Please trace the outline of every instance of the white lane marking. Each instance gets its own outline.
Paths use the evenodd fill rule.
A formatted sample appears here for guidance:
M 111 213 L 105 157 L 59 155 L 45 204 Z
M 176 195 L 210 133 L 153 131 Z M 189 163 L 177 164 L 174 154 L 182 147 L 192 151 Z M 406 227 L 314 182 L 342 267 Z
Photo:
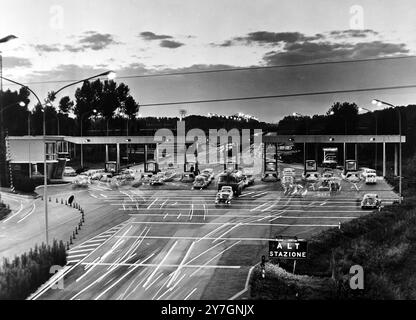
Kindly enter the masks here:
M 161 205 L 160 208 L 161 210 L 169 199 L 168 197 Z
M 168 213 L 166 213 L 163 218 L 164 219 L 170 214 Z
M 15 216 L 19 214 L 23 209 L 23 203 L 21 200 L 20 205 L 20 209 L 15 213 L 9 217 L 4 220 L 3 219 L 3 223 L 4 223 L 11 219 Z
M 169 280 L 170 278 L 173 274 L 172 272 L 167 278 L 163 284 L 161 286 L 156 293 L 152 298 L 153 301 L 155 298 L 163 288 Z
M 147 208 L 148 211 L 154 203 L 159 199 L 157 198 L 155 199 L 154 200 Z
M 148 278 L 145 283 L 144 286 L 148 285 L 147 284 L 152 278 L 157 271 L 167 258 L 171 252 L 172 252 L 176 245 L 177 245 L 178 241 L 175 241 L 175 242 L 172 246 L 167 253 L 160 262 L 158 266 Z
M 240 196 L 239 197 L 239 198 L 250 195 L 256 192 L 248 192 L 250 193 L 245 193 Z
M 97 199 L 100 199 L 98 197 L 90 192 L 88 193 L 93 197 Z
M 274 203 L 268 207 L 261 210 L 261 212 L 264 212 L 271 209 L 272 208 L 277 204 L 275 203 Z
M 33 207 L 31 211 L 26 215 L 18 221 L 16 222 L 19 223 L 24 220 L 34 212 L 36 208 L 36 204 L 34 203 L 33 202 Z
M 197 243 L 201 240 L 214 240 L 218 238 L 214 237 L 207 237 L 205 238 L 189 236 L 148 236 L 147 239 L 156 240 L 160 239 L 175 240 L 196 240 Z M 245 238 L 241 237 L 237 237 L 235 238 L 231 237 L 229 238 L 223 238 L 224 241 L 275 241 L 275 238 L 256 238 L 252 237 L 252 238 L 249 237 Z M 305 227 L 308 226 L 321 227 L 337 227 L 340 225 L 336 224 L 332 224 L 334 225 L 305 225 L 301 227 Z M 293 226 L 291 225 L 286 225 L 272 224 L 275 226 Z M 126 236 L 126 238 L 137 238 L 137 236 Z M 264 224 L 268 226 L 271 224 Z M 117 236 L 115 237 L 119 237 L 121 236 Z
M 228 223 L 223 224 L 225 223 L 221 224 L 220 226 L 213 230 L 208 233 L 202 237 L 198 239 L 200 240 L 196 241 L 199 242 L 199 241 L 208 237 L 218 231 L 224 227 L 228 225 Z
M 203 220 L 207 219 L 206 218 L 206 215 L 207 211 L 206 206 L 207 205 L 203 204 L 204 213 L 203 216 Z
M 185 300 L 187 300 L 197 289 L 198 288 L 194 288 L 184 299 Z
M 326 201 L 322 203 L 321 202 L 320 206 L 324 206 L 327 202 Z
M 192 203 L 191 208 L 189 214 L 189 220 L 192 220 L 193 213 L 194 209 L 194 205 Z
M 177 217 L 177 219 L 179 219 L 181 215 L 181 213 L 179 213 Z
M 105 197 L 103 198 L 107 198 L 107 196 L 101 193 L 100 192 L 100 196 Z

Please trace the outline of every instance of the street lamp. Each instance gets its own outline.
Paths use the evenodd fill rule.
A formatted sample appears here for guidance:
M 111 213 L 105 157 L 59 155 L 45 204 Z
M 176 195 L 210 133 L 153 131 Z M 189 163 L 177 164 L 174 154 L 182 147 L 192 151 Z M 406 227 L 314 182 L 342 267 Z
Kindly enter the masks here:
M 47 156 L 46 151 L 46 124 L 45 109 L 43 115 L 43 130 L 44 152 L 44 196 L 43 194 L 45 217 L 45 235 L 46 245 L 50 244 L 49 243 L 48 226 L 48 205 L 47 182 L 47 165 L 46 160 Z M 69 87 L 89 80 L 95 78 L 103 76 L 108 76 L 114 79 L 115 73 L 111 71 L 107 71 L 91 77 L 78 81 L 68 84 L 54 92 L 51 93 L 50 97 L 46 103 L 50 103 L 50 100 L 55 98 L 58 93 L 64 89 Z M 27 89 L 31 93 L 34 95 L 40 106 L 43 105 L 39 98 L 33 90 L 29 87 L 23 84 L 13 80 L 6 78 L 1 75 L 0 79 L 13 83 Z
M 374 169 L 377 170 L 378 154 L 377 142 L 376 144 L 375 142 L 375 165 Z M 375 121 L 375 134 L 377 137 L 378 131 L 378 117 L 376 111 L 375 113 L 374 111 Z M 365 112 L 374 112 L 372 111 L 364 107 L 360 107 L 358 108 L 359 112 L 367 111 Z
M 394 105 L 384 101 L 376 99 L 373 99 L 372 102 L 373 105 L 378 105 L 376 106 L 381 107 L 383 105 L 389 106 L 394 108 L 398 111 L 398 115 L 399 135 L 399 164 L 400 162 L 399 169 L 399 192 L 400 198 L 399 200 L 401 204 L 402 196 L 402 132 L 401 115 L 400 108 Z

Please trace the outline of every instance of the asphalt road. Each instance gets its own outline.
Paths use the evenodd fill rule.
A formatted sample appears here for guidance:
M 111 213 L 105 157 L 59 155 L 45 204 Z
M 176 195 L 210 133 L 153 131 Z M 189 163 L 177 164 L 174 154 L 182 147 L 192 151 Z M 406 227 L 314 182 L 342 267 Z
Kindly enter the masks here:
M 284 195 L 277 183 L 262 183 L 257 179 L 256 184 L 246 189 L 240 198 L 233 199 L 231 206 L 214 206 L 215 191 L 213 187 L 207 190 L 190 190 L 190 186 L 181 190 L 168 190 L 161 188 L 133 188 L 126 186 L 113 191 L 100 184 L 91 185 L 81 196 L 93 198 L 94 211 L 98 221 L 100 216 L 119 216 L 129 219 L 118 223 L 105 223 L 107 231 L 95 228 L 93 233 L 85 232 L 86 236 L 72 247 L 68 256 L 68 266 L 62 276 L 64 280 L 64 290 L 54 289 L 47 286 L 32 298 L 39 299 L 229 299 L 244 289 L 249 269 L 260 261 L 261 255 L 267 255 L 268 241 L 278 235 L 296 236 L 307 239 L 326 228 L 337 227 L 344 222 L 369 212 L 360 210 L 359 201 L 365 193 L 376 192 L 386 202 L 397 198 L 385 180 L 380 180 L 376 185 L 354 184 L 343 180 L 341 192 L 331 196 L 328 192 L 316 192 L 316 185 L 306 184 L 304 193 L 298 196 Z

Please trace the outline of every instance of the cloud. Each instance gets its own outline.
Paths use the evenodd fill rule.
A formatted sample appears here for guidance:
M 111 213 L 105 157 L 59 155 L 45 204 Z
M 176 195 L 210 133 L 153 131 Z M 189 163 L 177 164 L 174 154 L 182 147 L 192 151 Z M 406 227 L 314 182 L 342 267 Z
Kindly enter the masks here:
M 183 46 L 184 44 L 180 42 L 171 40 L 162 40 L 160 43 L 160 47 L 174 49 Z
M 268 44 L 293 43 L 303 41 L 309 41 L 322 39 L 325 37 L 321 34 L 317 34 L 313 36 L 307 36 L 299 32 L 279 32 L 259 31 L 249 33 L 245 36 L 239 37 L 235 37 L 231 39 L 225 41 L 219 44 L 212 43 L 211 46 L 228 47 L 233 45 L 248 44 L 258 44 L 263 45 Z
M 271 51 L 265 54 L 263 58 L 264 62 L 268 65 L 291 64 L 295 63 L 318 62 L 354 59 L 364 59 L 388 56 L 395 56 L 405 54 L 409 52 L 405 44 L 388 43 L 380 41 L 366 42 L 362 42 L 354 44 L 350 43 L 318 42 L 306 42 L 299 43 L 291 43 L 286 44 L 283 51 Z
M 31 61 L 30 60 L 26 58 L 14 57 L 4 56 L 3 59 L 3 67 L 6 68 L 26 67 L 31 67 L 32 65 Z
M 94 50 L 100 50 L 105 48 L 113 44 L 119 44 L 119 43 L 115 41 L 112 35 L 107 33 L 106 34 L 102 34 L 94 31 L 87 31 L 89 32 L 85 32 L 83 37 L 79 40 L 79 45 L 80 43 L 82 47 L 86 49 L 88 48 Z
M 159 40 L 168 39 L 172 39 L 172 36 L 166 35 L 158 35 L 154 33 L 149 31 L 145 31 L 140 33 L 140 37 L 141 37 L 146 40 Z
M 379 33 L 375 31 L 370 29 L 349 29 L 347 30 L 340 30 L 332 31 L 328 34 L 336 38 L 363 38 L 371 36 L 375 36 Z
M 59 52 L 60 50 L 59 45 L 55 44 L 48 45 L 46 44 L 41 44 L 37 45 L 33 45 L 33 46 L 35 49 L 35 50 L 43 52 Z

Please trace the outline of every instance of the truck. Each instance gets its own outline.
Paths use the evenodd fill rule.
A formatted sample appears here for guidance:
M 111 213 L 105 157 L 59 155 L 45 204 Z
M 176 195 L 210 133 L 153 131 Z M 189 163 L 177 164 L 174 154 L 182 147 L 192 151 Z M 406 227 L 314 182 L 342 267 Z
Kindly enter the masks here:
M 243 189 L 245 185 L 245 177 L 241 170 L 227 170 L 225 171 L 219 175 L 217 183 L 217 189 L 218 191 L 222 189 L 222 187 L 226 186 L 230 186 L 232 189 L 234 194 L 237 196 L 241 195 Z
M 322 163 L 323 167 L 328 167 L 336 169 L 337 163 L 338 148 L 323 148 L 323 161 Z

